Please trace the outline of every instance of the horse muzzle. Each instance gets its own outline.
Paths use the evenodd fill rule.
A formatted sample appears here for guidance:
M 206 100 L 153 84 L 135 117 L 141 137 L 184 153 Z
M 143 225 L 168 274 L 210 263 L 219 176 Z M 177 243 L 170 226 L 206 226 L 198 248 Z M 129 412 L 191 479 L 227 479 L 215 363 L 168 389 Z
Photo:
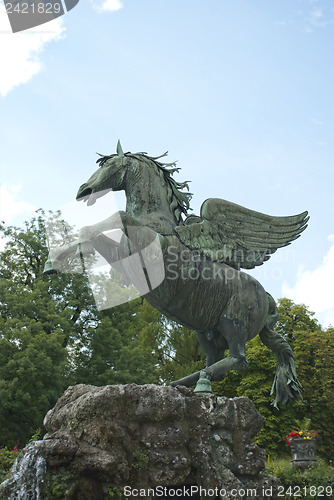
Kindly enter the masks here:
M 92 189 L 86 186 L 86 184 L 81 185 L 76 196 L 76 200 L 79 201 L 87 201 L 92 193 Z

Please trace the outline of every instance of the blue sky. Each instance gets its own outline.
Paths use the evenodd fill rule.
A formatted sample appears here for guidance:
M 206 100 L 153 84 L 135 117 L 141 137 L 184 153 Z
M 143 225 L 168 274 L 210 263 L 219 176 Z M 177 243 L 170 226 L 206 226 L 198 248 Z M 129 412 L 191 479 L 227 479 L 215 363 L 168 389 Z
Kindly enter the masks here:
M 58 209 L 73 207 L 76 190 L 95 170 L 96 152 L 113 153 L 120 137 L 124 150 L 145 151 L 156 156 L 168 150 L 170 161 L 177 160 L 181 170 L 176 179 L 191 181 L 192 207 L 196 213 L 206 198 L 215 197 L 226 199 L 258 211 L 274 215 L 290 215 L 308 210 L 311 217 L 309 226 L 301 238 L 288 248 L 277 252 L 273 258 L 254 273 L 275 298 L 286 296 L 309 306 L 324 325 L 334 324 L 334 230 L 333 223 L 334 71 L 333 58 L 334 36 L 334 0 L 80 0 L 79 4 L 65 16 L 34 29 L 16 34 L 11 34 L 4 8 L 0 4 L 0 149 L 1 219 L 17 225 L 30 216 L 33 208 Z

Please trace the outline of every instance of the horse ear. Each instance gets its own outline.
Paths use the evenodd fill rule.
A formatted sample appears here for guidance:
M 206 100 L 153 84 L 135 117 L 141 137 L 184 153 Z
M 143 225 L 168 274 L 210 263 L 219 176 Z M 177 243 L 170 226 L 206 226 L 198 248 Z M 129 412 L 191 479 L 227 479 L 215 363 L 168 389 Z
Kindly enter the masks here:
M 117 149 L 116 151 L 118 156 L 123 157 L 124 155 L 124 153 L 119 139 L 117 145 Z

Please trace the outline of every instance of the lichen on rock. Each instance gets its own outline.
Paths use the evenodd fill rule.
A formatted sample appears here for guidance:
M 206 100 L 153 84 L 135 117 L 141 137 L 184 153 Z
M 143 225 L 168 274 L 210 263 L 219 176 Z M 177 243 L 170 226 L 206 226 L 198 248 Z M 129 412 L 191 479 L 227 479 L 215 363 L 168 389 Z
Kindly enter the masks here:
M 44 423 L 47 433 L 36 447 L 45 467 L 38 486 L 38 496 L 31 496 L 31 500 L 62 498 L 66 500 L 101 500 L 121 495 L 125 486 L 138 489 L 143 489 L 181 485 L 197 485 L 207 489 L 223 488 L 227 491 L 244 489 L 248 485 L 260 492 L 263 484 L 277 484 L 276 480 L 260 475 L 264 468 L 265 452 L 251 441 L 261 428 L 263 420 L 249 399 L 243 397 L 231 399 L 212 395 L 198 396 L 190 389 L 183 387 L 169 387 L 153 385 L 112 385 L 100 387 L 81 384 L 67 389 L 54 408 L 47 413 Z M 16 474 L 0 486 L 0 497 L 5 498 L 19 490 L 21 479 L 16 469 Z M 28 446 L 22 453 L 21 462 L 30 450 Z M 231 498 L 226 494 L 224 500 Z

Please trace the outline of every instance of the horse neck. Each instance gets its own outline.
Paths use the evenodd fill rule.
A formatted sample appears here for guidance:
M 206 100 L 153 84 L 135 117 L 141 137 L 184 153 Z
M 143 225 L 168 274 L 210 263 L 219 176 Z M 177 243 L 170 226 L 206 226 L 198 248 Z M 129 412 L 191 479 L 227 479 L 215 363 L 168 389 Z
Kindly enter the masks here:
M 168 190 L 165 182 L 153 168 L 148 167 L 144 167 L 138 172 L 127 172 L 125 191 L 127 200 L 126 209 L 127 213 L 144 224 L 166 234 L 170 232 L 178 223 L 174 213 L 170 207 L 170 201 L 168 198 Z

